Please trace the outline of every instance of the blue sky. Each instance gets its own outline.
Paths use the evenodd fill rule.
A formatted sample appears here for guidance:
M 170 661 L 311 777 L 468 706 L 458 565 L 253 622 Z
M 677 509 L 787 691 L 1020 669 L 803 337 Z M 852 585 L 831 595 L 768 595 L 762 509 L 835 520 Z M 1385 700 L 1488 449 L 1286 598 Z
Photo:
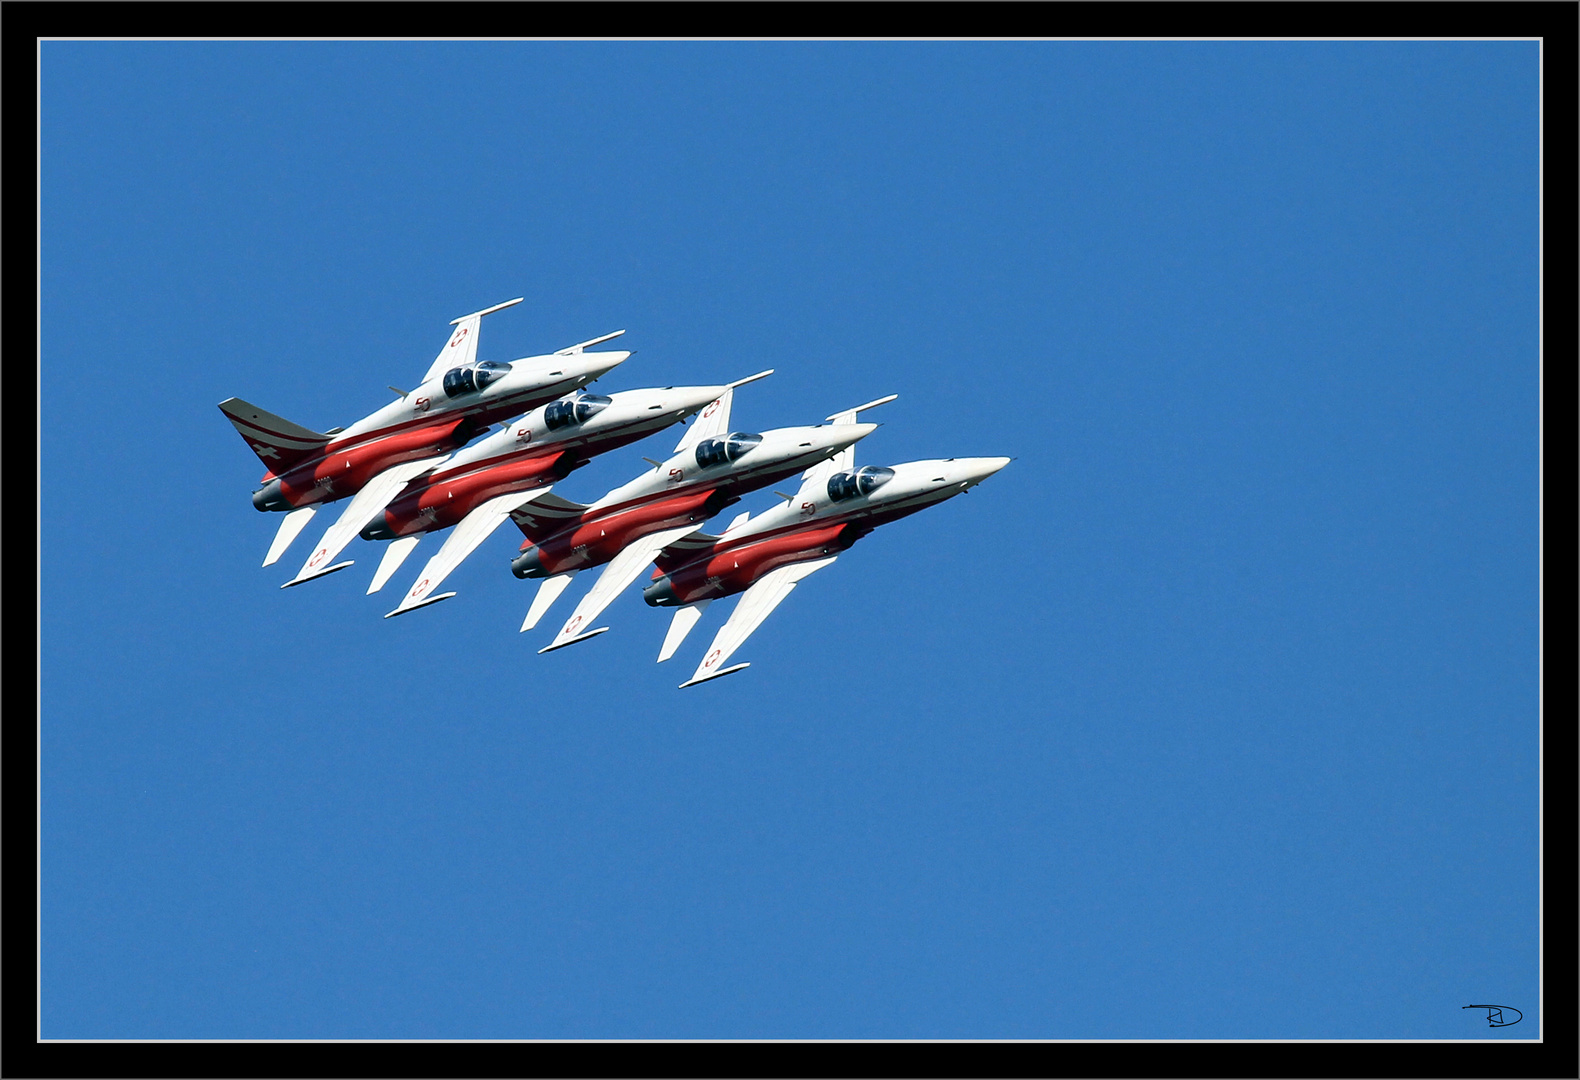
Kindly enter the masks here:
M 42 47 L 42 1034 L 47 1038 L 825 1038 L 1529 1038 L 1538 1034 L 1538 47 L 1532 43 L 50 43 Z M 527 301 L 484 320 L 480 357 L 509 361 L 624 327 L 636 355 L 599 389 L 720 381 L 777 368 L 736 398 L 737 428 L 795 425 L 891 392 L 859 463 L 977 454 L 1017 458 L 974 492 L 875 532 L 797 590 L 740 651 L 744 673 L 680 692 L 725 607 L 714 610 L 673 662 L 653 664 L 668 619 L 630 590 L 607 611 L 611 634 L 540 657 L 557 624 L 517 634 L 532 589 L 507 571 L 519 537 L 502 528 L 451 579 L 455 600 L 387 622 L 388 593 L 364 597 L 379 549 L 355 540 L 351 571 L 282 593 L 309 540 L 260 569 L 275 524 L 248 501 L 261 469 L 215 405 L 234 394 L 318 430 L 358 420 L 422 375 L 458 315 L 522 294 Z M 674 445 L 672 432 L 603 457 L 555 489 L 589 502 Z M 1489 1030 L 1472 1001 L 1523 1009 L 1523 1025 Z

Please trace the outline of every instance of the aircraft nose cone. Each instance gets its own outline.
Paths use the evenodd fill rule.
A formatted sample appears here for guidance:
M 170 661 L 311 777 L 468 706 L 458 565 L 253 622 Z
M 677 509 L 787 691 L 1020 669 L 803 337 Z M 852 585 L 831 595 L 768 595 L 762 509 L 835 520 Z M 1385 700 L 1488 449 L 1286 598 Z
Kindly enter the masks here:
M 618 366 L 633 354 L 628 351 L 584 353 L 584 373 L 594 379 L 599 377 Z
M 830 446 L 841 449 L 851 445 L 875 431 L 879 425 L 874 423 L 857 423 L 855 424 L 837 424 L 825 429 L 827 433 L 826 438 Z
M 1009 463 L 1012 459 L 1008 457 L 985 457 L 971 459 L 965 463 L 966 478 L 969 483 L 978 483 L 999 471 Z
M 694 410 L 701 409 L 721 396 L 728 388 L 722 385 L 675 389 L 666 403 L 673 407 Z

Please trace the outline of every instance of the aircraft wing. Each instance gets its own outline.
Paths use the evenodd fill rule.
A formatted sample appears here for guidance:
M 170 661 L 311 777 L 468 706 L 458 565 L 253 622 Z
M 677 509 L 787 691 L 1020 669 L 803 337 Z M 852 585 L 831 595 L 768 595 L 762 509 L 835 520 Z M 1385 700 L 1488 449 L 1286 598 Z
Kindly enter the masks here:
M 515 492 L 489 499 L 472 510 L 453 529 L 438 552 L 427 562 L 414 585 L 387 618 L 448 598 L 454 592 L 434 595 L 433 590 L 471 554 L 479 545 L 521 505 L 549 492 L 551 487 L 546 486 L 529 492 Z
M 854 443 L 840 451 L 833 457 L 810 468 L 803 473 L 803 483 L 811 480 L 824 481 L 837 473 L 852 469 L 854 465 Z M 825 418 L 828 422 L 839 424 L 854 424 L 860 411 L 876 407 L 896 399 L 898 395 L 890 395 Z
M 331 560 L 380 512 L 391 502 L 410 480 L 446 459 L 447 454 L 436 457 L 395 465 L 374 476 L 351 500 L 339 518 L 326 532 L 321 542 L 294 578 L 281 587 L 290 587 L 351 565 L 354 560 L 330 566 Z
M 608 564 L 593 587 L 582 600 L 551 643 L 539 652 L 551 651 L 604 630 L 588 631 L 584 630 L 615 598 L 637 578 L 642 570 L 670 543 L 695 530 L 692 526 L 683 526 L 642 537 L 623 548 Z
M 782 566 L 765 575 L 746 590 L 729 618 L 717 633 L 704 658 L 691 679 L 680 685 L 686 687 L 743 669 L 750 664 L 740 664 L 725 668 L 721 667 L 767 617 L 793 590 L 798 582 L 812 573 L 836 561 L 837 555 L 826 558 Z
M 523 298 L 517 298 L 451 321 L 451 325 L 456 327 L 449 340 L 423 377 L 422 382 L 426 382 L 453 368 L 471 363 L 476 357 L 478 333 L 481 318 L 485 315 L 522 302 Z

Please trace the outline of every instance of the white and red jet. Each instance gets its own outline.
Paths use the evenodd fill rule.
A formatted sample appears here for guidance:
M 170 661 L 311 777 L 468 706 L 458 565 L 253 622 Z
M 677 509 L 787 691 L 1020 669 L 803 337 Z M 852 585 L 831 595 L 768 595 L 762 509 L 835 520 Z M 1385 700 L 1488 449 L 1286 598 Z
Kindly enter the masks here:
M 842 453 L 878 426 L 855 421 L 858 412 L 894 400 L 894 394 L 829 417 L 832 424 L 775 429 L 758 433 L 729 431 L 730 394 L 726 394 L 702 413 L 671 458 L 587 507 L 551 496 L 535 500 L 511 515 L 528 539 L 511 567 L 518 577 L 545 577 L 521 630 L 532 629 L 578 571 L 608 563 L 605 570 L 543 653 L 585 640 L 609 628 L 586 629 L 660 551 L 739 498 Z
M 497 422 L 591 382 L 632 355 L 628 352 L 585 352 L 588 347 L 620 335 L 622 330 L 550 354 L 508 362 L 476 361 L 478 329 L 482 316 L 520 302 L 519 298 L 452 321 L 456 328 L 418 387 L 352 425 L 326 433 L 313 432 L 235 397 L 219 406 L 268 469 L 252 503 L 261 511 L 288 511 L 263 564 L 272 565 L 308 523 L 319 504 L 353 496 L 352 503 L 338 524 L 348 540 L 407 481 Z M 341 569 L 351 563 L 328 566 L 327 545 L 322 545 L 288 586 Z M 350 520 L 362 516 L 353 528 Z
M 722 665 L 802 579 L 835 561 L 840 553 L 873 529 L 960 494 L 1003 468 L 1011 459 L 1004 457 L 964 458 L 916 461 L 893 466 L 853 468 L 853 450 L 807 473 L 797 494 L 753 519 L 738 518 L 720 537 L 696 532 L 673 542 L 657 555 L 653 582 L 643 590 L 648 605 L 677 608 L 658 658 L 660 663 L 671 657 L 712 600 L 737 593 L 743 596 L 683 688 L 747 668 L 750 664 Z
M 427 473 L 413 479 L 360 531 L 364 539 L 392 541 L 367 592 L 378 592 L 424 534 L 456 526 L 389 618 L 456 595 L 452 592 L 433 594 L 441 582 L 515 510 L 550 492 L 553 484 L 597 455 L 623 447 L 693 415 L 735 388 L 771 375 L 772 369 L 725 385 L 671 387 L 623 391 L 607 396 L 579 391 L 531 411 L 485 439 L 456 453 Z

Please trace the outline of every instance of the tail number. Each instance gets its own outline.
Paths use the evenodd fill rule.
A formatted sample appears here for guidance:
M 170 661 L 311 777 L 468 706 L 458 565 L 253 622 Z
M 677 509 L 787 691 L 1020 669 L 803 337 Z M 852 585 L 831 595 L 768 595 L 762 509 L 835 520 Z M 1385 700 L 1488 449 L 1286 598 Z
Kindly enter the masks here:
M 418 412 L 427 412 L 431 405 L 431 399 L 427 397 L 419 397 L 414 400 L 414 409 Z
M 800 507 L 800 511 L 801 516 L 808 517 L 812 516 L 815 511 L 815 505 L 811 502 L 803 502 Z
M 683 480 L 684 476 L 683 470 L 679 468 L 675 468 L 668 471 L 668 482 L 677 483 Z

